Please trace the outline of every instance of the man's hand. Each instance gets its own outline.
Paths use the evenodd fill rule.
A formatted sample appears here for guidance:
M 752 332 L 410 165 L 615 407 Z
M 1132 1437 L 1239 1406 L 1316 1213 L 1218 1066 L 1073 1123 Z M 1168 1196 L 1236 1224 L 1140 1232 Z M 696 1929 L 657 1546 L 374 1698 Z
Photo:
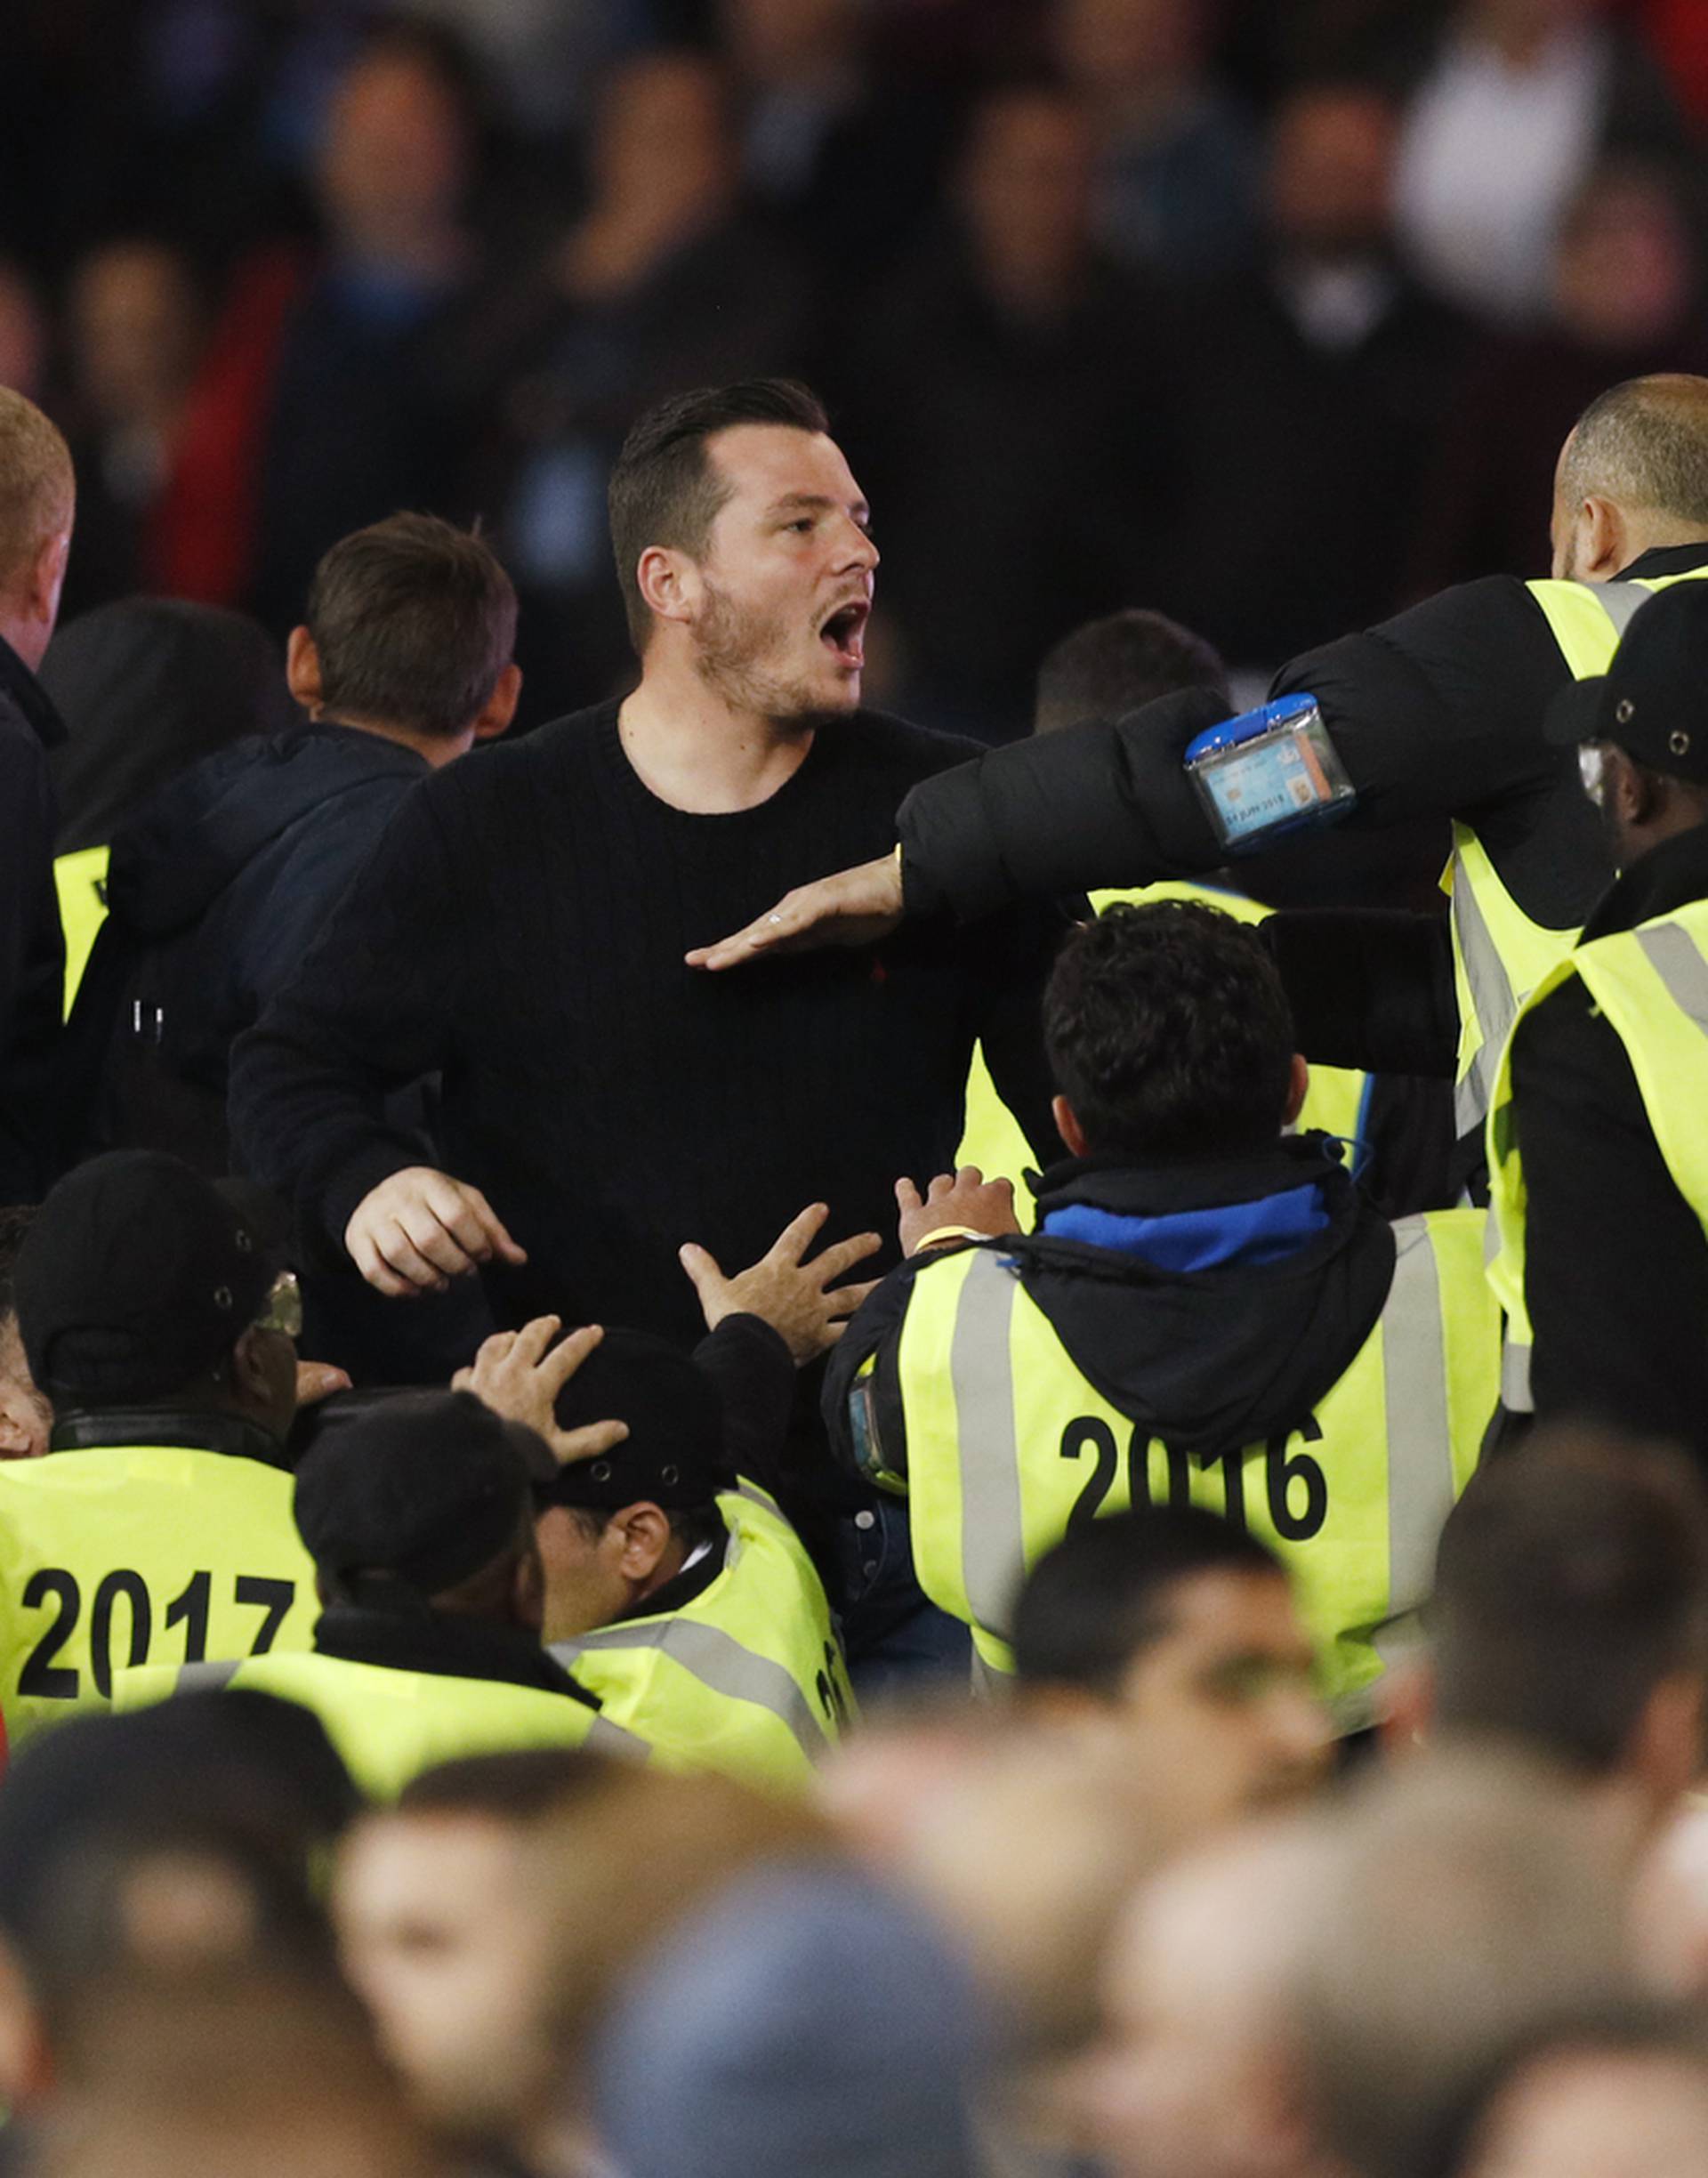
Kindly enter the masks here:
M 366 1280 L 388 1296 L 404 1298 L 447 1289 L 452 1278 L 464 1275 L 495 1257 L 514 1265 L 527 1262 L 526 1252 L 513 1240 L 479 1190 L 432 1168 L 416 1166 L 394 1173 L 364 1197 L 346 1227 L 343 1244 Z
M 985 1181 L 978 1166 L 965 1166 L 952 1174 L 939 1174 L 931 1181 L 922 1200 L 911 1179 L 902 1178 L 895 1186 L 900 1213 L 899 1236 L 903 1254 L 909 1257 L 919 1252 L 927 1236 L 947 1228 L 964 1228 L 996 1238 L 1018 1232 L 1012 1182 L 1005 1179 Z
M 749 1313 L 761 1317 L 783 1336 L 798 1367 L 815 1359 L 841 1339 L 847 1319 L 874 1289 L 877 1281 L 827 1291 L 830 1283 L 881 1248 L 881 1237 L 868 1232 L 831 1246 L 809 1263 L 802 1260 L 829 1215 L 826 1204 L 811 1205 L 787 1225 L 763 1259 L 734 1277 L 727 1277 L 707 1250 L 692 1243 L 681 1248 L 680 1258 L 698 1295 L 708 1331 L 730 1314 Z
M 902 880 L 899 859 L 894 854 L 844 870 L 788 892 L 775 908 L 738 932 L 686 955 L 688 965 L 715 971 L 739 965 L 766 952 L 803 950 L 827 945 L 858 946 L 888 936 L 904 918 Z
M 299 1409 L 317 1405 L 331 1396 L 351 1389 L 351 1380 L 346 1372 L 334 1365 L 299 1360 L 296 1365 L 296 1402 Z
M 560 1465 L 596 1456 L 627 1440 L 627 1424 L 614 1418 L 568 1431 L 558 1425 L 555 1409 L 557 1395 L 603 1338 L 601 1326 L 583 1327 L 552 1345 L 561 1325 L 558 1316 L 534 1319 L 519 1332 L 497 1332 L 482 1343 L 472 1365 L 455 1372 L 451 1389 L 472 1392 L 502 1417 L 530 1426 L 547 1444 Z

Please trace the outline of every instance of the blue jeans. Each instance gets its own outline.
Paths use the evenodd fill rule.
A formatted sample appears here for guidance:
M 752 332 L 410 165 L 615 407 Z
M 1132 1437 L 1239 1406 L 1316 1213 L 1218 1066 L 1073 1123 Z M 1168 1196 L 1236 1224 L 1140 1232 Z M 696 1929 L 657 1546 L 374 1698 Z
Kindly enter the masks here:
M 838 1546 L 844 1585 L 843 1642 L 850 1681 L 862 1703 L 946 1681 L 965 1687 L 970 1682 L 971 1651 L 969 1628 L 926 1600 L 914 1571 L 908 1509 L 904 1501 L 882 1495 L 869 1508 L 838 1517 Z

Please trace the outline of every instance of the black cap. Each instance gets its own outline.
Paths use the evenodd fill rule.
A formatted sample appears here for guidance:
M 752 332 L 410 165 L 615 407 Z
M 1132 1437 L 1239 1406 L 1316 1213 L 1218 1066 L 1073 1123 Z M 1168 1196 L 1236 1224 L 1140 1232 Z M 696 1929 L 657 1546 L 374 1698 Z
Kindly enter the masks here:
M 218 1365 L 259 1312 L 283 1262 L 250 1202 L 235 1200 L 184 1161 L 163 1152 L 120 1150 L 76 1167 L 49 1192 L 20 1251 L 13 1280 L 20 1331 L 33 1376 L 51 1395 L 94 1402 L 154 1400 L 186 1387 Z
M 561 1466 L 543 1496 L 551 1503 L 614 1510 L 645 1499 L 670 1511 L 705 1504 L 735 1479 L 725 1452 L 722 1401 L 715 1381 L 680 1350 L 653 1335 L 608 1328 L 601 1342 L 559 1394 L 555 1409 L 560 1426 L 571 1429 L 609 1418 L 628 1425 L 629 1438 L 611 1451 Z
M 1549 740 L 1567 745 L 1593 741 L 1611 742 L 1652 770 L 1708 784 L 1708 584 L 1685 580 L 1655 594 L 1638 609 L 1621 641 L 1607 674 L 1577 682 L 1556 696 L 1545 714 L 1544 732 Z
M 334 1577 L 382 1572 L 426 1597 L 455 1586 L 495 1560 L 517 1535 L 536 1484 L 544 1484 L 556 1470 L 550 1452 L 534 1431 L 500 1417 L 471 1392 L 410 1392 L 363 1406 L 325 1424 L 297 1468 L 293 1509 L 302 1543 L 320 1570 Z

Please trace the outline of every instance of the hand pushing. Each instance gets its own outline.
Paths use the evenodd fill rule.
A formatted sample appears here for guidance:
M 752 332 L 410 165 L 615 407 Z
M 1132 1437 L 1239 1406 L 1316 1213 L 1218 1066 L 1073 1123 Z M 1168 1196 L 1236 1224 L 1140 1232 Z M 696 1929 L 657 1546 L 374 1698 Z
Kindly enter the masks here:
M 527 1262 L 527 1253 L 514 1241 L 479 1190 L 432 1168 L 416 1166 L 391 1174 L 364 1198 L 346 1226 L 343 1244 L 366 1280 L 383 1293 L 399 1299 L 447 1289 L 453 1279 L 495 1259 L 513 1265 Z

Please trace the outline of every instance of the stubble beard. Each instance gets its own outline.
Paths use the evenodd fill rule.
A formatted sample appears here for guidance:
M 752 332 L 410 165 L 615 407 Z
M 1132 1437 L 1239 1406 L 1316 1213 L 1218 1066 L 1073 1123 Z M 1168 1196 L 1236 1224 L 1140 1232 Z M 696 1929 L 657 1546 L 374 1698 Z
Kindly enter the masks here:
M 705 583 L 705 607 L 694 630 L 696 673 L 730 709 L 749 713 L 777 723 L 805 728 L 839 715 L 838 707 L 827 705 L 811 680 L 805 677 L 792 678 L 764 670 L 765 657 L 784 649 L 789 632 L 780 617 L 740 613 L 729 593 L 709 582 Z

